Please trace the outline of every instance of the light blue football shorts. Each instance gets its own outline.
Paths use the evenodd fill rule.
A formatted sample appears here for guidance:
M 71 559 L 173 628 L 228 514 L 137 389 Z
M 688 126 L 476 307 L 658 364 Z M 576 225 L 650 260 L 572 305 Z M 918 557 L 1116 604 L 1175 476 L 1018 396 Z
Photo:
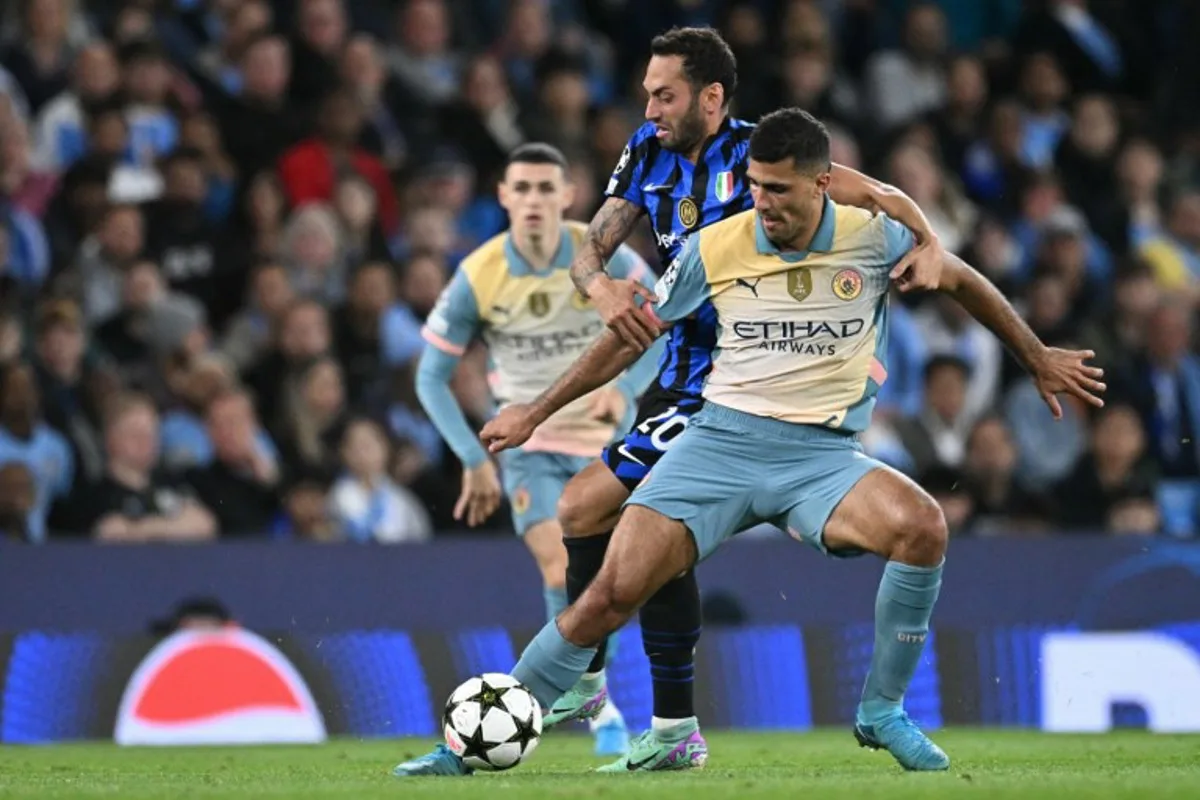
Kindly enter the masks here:
M 751 415 L 708 402 L 625 504 L 641 505 L 684 523 L 692 533 L 701 561 L 738 532 L 762 523 L 771 523 L 826 554 L 840 556 L 860 555 L 859 551 L 829 553 L 823 542 L 823 529 L 838 504 L 866 474 L 884 464 L 866 455 L 856 436 L 817 426 L 801 425 Z
M 568 481 L 596 459 L 545 452 L 528 452 L 517 449 L 501 452 L 500 459 L 502 485 L 511 507 L 514 527 L 518 536 L 522 536 L 537 523 L 557 519 L 557 504 Z

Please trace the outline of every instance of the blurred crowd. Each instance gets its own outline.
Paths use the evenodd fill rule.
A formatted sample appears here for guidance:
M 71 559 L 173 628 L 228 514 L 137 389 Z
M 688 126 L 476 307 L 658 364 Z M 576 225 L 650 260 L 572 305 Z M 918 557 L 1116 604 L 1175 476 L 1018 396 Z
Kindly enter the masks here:
M 898 185 L 922 206 L 947 249 L 962 255 L 1004 289 L 1047 343 L 1092 348 L 1109 376 L 1108 406 L 1096 414 L 1068 401 L 1059 423 L 1003 347 L 953 303 L 934 297 L 893 299 L 888 377 L 866 446 L 931 489 L 958 535 L 1076 531 L 1194 535 L 1200 498 L 1200 373 L 1193 322 L 1200 294 L 1200 47 L 1200 5 L 1182 0 L 937 0 L 12 0 L 0 15 L 0 538 L 147 541 L 264 537 L 391 542 L 422 540 L 453 527 L 459 467 L 416 402 L 413 382 L 422 322 L 464 254 L 506 226 L 493 191 L 507 151 L 526 140 L 552 141 L 568 154 L 578 192 L 569 216 L 586 221 L 644 106 L 641 79 L 651 36 L 675 24 L 711 24 L 723 31 L 739 59 L 740 87 L 732 112 L 751 121 L 781 105 L 801 105 L 830 124 L 836 160 Z M 453 387 L 476 424 L 491 413 L 482 350 L 470 350 Z M 656 264 L 646 230 L 633 243 Z

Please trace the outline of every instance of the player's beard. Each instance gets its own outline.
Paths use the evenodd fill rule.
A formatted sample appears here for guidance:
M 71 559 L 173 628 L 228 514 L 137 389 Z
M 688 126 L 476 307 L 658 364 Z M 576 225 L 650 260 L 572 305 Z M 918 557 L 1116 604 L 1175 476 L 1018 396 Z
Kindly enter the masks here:
M 699 106 L 698 97 L 693 97 L 692 101 L 683 117 L 679 122 L 675 135 L 664 141 L 663 146 L 671 151 L 683 154 L 687 154 L 698 148 L 705 138 L 705 126 L 703 117 Z

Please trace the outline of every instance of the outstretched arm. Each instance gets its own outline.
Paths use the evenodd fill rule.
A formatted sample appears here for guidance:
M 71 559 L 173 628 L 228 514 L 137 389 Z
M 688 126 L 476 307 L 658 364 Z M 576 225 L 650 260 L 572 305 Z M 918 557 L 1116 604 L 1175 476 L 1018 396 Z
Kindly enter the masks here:
M 939 284 L 945 253 L 928 219 L 915 201 L 895 186 L 879 181 L 853 169 L 834 163 L 831 172 L 832 179 L 829 189 L 830 196 L 835 202 L 883 212 L 908 228 L 913 234 L 917 244 L 896 263 L 889 275 L 903 292 L 936 289 Z
M 528 439 L 534 429 L 559 408 L 590 391 L 606 384 L 628 367 L 641 355 L 642 349 L 607 329 L 564 374 L 530 405 L 507 407 L 483 428 L 481 438 L 492 453 L 518 446 Z M 672 263 L 656 286 L 656 305 L 636 312 L 645 316 L 645 323 L 654 330 L 656 338 L 677 321 L 694 313 L 711 297 L 706 270 L 699 254 L 699 238 L 694 236 L 688 242 L 680 256 Z
M 480 438 L 490 453 L 496 453 L 522 445 L 530 438 L 536 428 L 544 422 L 555 412 L 569 403 L 605 385 L 638 359 L 639 351 L 637 347 L 626 342 L 610 330 L 605 330 L 565 373 L 531 403 L 506 406 L 481 430 Z
M 1047 347 L 1030 328 L 998 289 L 980 273 L 956 256 L 947 254 L 940 289 L 952 296 L 975 318 L 1001 340 L 1019 362 L 1033 377 L 1044 399 L 1056 417 L 1060 419 L 1063 413 L 1055 395 L 1062 392 L 1073 394 L 1093 406 L 1103 406 L 1103 400 L 1098 396 L 1107 388 L 1100 380 L 1104 370 L 1083 363 L 1094 357 L 1093 351 L 1070 351 Z

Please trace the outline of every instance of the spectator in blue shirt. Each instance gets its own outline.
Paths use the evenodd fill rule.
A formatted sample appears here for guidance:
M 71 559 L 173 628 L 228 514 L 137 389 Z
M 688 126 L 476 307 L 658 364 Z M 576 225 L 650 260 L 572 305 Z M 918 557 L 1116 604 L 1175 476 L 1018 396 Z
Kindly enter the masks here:
M 30 470 L 35 479 L 35 501 L 28 519 L 28 534 L 31 541 L 38 542 L 45 541 L 47 512 L 53 501 L 68 494 L 74 481 L 74 462 L 70 446 L 62 435 L 42 422 L 39 394 L 33 370 L 24 363 L 7 365 L 0 374 L 0 463 L 20 463 Z

